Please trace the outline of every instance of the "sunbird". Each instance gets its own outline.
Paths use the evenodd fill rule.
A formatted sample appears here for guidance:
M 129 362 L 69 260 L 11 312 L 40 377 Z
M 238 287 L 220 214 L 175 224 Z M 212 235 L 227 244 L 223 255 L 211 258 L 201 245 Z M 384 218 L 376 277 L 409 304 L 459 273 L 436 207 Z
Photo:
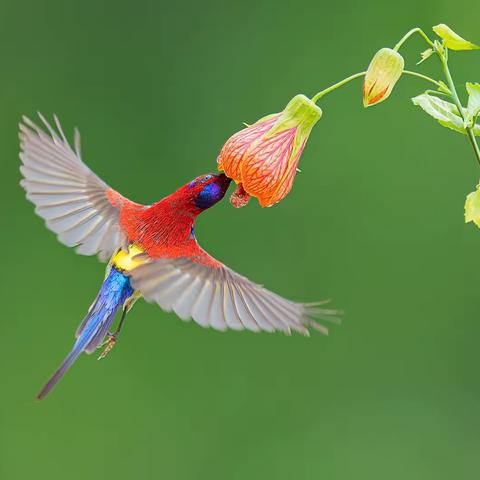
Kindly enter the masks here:
M 156 302 L 165 312 L 173 311 L 183 320 L 192 319 L 202 326 L 221 330 L 282 331 L 288 334 L 293 330 L 308 336 L 308 326 L 327 335 L 328 329 L 314 320 L 336 318 L 336 311 L 320 308 L 324 302 L 300 303 L 287 300 L 238 274 L 211 256 L 197 243 L 194 225 L 197 216 L 220 201 L 228 190 L 231 180 L 222 173 L 211 173 L 197 177 L 168 196 L 150 205 L 142 205 L 129 200 L 111 188 L 86 166 L 81 157 L 79 132 L 75 129 L 73 149 L 69 143 L 55 115 L 56 130 L 39 114 L 44 130 L 25 116 L 20 124 L 21 185 L 26 191 L 26 196 L 35 206 L 35 212 L 45 220 L 47 227 L 55 233 L 60 241 L 83 255 L 97 255 L 101 261 L 108 261 L 105 278 L 99 292 L 77 330 L 73 348 L 36 397 L 43 399 L 62 377 L 82 352 L 91 353 L 104 346 L 100 359 L 114 347 L 128 311 L 141 296 L 150 302 Z M 116 330 L 110 332 L 116 314 L 121 308 L 122 314 Z

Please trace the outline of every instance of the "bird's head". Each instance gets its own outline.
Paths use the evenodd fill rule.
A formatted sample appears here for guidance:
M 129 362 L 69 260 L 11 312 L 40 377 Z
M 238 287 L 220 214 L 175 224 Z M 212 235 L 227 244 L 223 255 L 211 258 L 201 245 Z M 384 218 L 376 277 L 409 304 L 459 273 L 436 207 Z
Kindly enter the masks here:
M 211 207 L 222 199 L 229 187 L 231 180 L 222 173 L 209 173 L 198 177 L 182 187 L 177 191 L 175 196 L 183 199 L 184 205 L 197 214 Z

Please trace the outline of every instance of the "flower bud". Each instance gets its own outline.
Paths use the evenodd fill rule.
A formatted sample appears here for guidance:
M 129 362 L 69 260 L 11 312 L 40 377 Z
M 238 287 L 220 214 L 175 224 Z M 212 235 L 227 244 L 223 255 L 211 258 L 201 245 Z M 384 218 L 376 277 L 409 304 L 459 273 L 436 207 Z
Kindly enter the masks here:
M 364 107 L 372 106 L 388 98 L 394 86 L 402 74 L 404 67 L 404 59 L 399 53 L 392 49 L 388 48 L 381 48 L 375 55 L 371 61 L 366 73 L 363 86 L 363 101 Z

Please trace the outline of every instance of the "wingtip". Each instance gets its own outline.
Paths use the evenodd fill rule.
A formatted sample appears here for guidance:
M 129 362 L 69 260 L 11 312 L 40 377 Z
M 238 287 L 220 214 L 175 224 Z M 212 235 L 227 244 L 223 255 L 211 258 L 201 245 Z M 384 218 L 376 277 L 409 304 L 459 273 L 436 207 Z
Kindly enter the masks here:
M 323 325 L 312 320 L 312 321 L 309 322 L 309 327 L 310 327 L 314 329 L 324 335 L 327 336 L 329 335 L 329 329 Z
M 19 123 L 19 127 L 21 131 L 26 133 L 31 130 L 28 129 L 35 129 L 36 126 L 32 120 L 26 115 L 22 115 L 21 120 Z
M 329 309 L 319 308 L 319 306 L 327 302 L 323 301 L 321 302 L 303 303 L 305 321 L 307 326 L 316 330 L 324 335 L 329 335 L 329 329 L 319 321 L 332 323 L 338 325 L 341 323 L 341 316 L 343 315 L 343 311 L 335 309 Z

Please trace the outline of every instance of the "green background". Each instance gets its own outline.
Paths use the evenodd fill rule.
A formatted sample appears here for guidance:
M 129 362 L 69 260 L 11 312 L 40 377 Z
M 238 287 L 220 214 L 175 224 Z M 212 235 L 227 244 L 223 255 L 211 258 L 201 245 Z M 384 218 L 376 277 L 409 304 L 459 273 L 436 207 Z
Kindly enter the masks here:
M 94 258 L 82 257 L 58 243 L 25 199 L 19 185 L 17 125 L 22 114 L 58 114 L 69 134 L 76 125 L 82 131 L 84 160 L 107 182 L 128 197 L 149 204 L 198 175 L 212 170 L 222 142 L 245 123 L 281 109 L 295 93 L 311 95 L 345 76 L 365 68 L 376 49 L 394 44 L 409 28 L 446 22 L 470 40 L 480 42 L 478 9 L 466 1 L 343 2 L 246 0 L 238 2 L 25 1 L 0 1 L 0 207 L 1 255 L 0 376 L 0 479 L 7 479 L 316 479 L 473 479 L 480 468 L 479 294 L 480 231 L 463 223 L 463 201 L 477 183 L 479 171 L 466 138 L 442 128 L 408 100 L 427 87 L 419 79 L 403 78 L 388 101 L 367 111 L 362 108 L 360 80 L 323 99 L 324 116 L 315 128 L 303 156 L 292 193 L 276 207 L 262 210 L 255 201 L 240 211 L 223 202 L 197 220 L 197 237 L 205 248 L 239 272 L 294 300 L 330 299 L 347 313 L 342 326 L 332 328 L 329 338 L 210 331 L 180 320 L 140 301 L 130 315 L 118 346 L 105 362 L 83 355 L 51 396 L 41 403 L 34 401 L 35 394 L 72 345 L 74 331 L 100 286 L 105 268 Z M 457 85 L 480 79 L 478 53 L 452 54 L 451 63 Z M 425 45 L 416 37 L 402 51 L 411 69 Z M 438 62 L 433 58 L 417 69 L 439 78 Z

